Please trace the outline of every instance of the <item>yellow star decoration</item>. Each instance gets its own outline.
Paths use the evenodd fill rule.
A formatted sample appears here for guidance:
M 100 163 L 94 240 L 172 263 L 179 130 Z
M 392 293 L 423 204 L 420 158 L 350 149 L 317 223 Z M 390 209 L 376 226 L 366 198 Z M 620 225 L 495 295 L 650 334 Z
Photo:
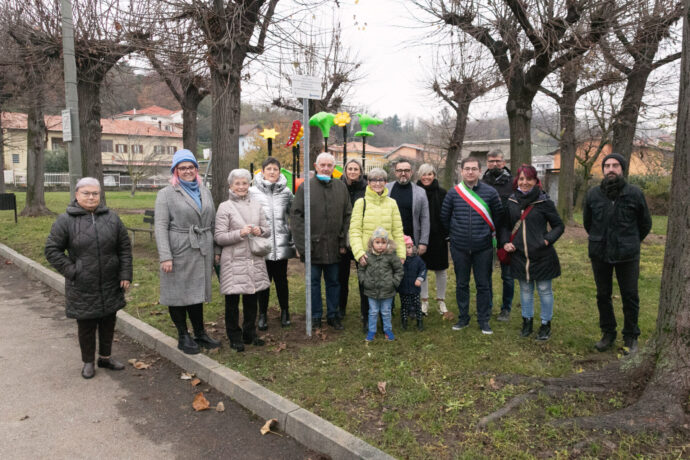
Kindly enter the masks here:
M 351 122 L 351 118 L 348 112 L 340 112 L 335 115 L 334 119 L 334 123 L 339 127 L 343 127 L 347 125 Z
M 268 139 L 275 139 L 276 137 L 279 133 L 274 129 L 264 129 L 260 134 L 260 136 L 267 140 Z

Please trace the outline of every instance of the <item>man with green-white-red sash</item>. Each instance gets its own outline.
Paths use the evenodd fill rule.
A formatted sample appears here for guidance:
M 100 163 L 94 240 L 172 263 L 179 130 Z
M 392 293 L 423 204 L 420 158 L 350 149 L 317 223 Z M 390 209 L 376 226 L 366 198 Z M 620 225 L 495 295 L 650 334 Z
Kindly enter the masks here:
M 450 249 L 456 276 L 456 299 L 459 311 L 458 322 L 453 326 L 453 330 L 462 330 L 470 324 L 469 308 L 470 292 L 469 286 L 470 274 L 474 274 L 476 289 L 477 319 L 482 334 L 493 334 L 489 322 L 491 314 L 492 296 L 490 279 L 493 266 L 493 256 L 495 252 L 497 227 L 504 225 L 504 212 L 499 195 L 494 188 L 480 181 L 481 173 L 481 164 L 477 158 L 467 157 L 460 162 L 462 181 L 448 191 L 443 202 L 441 212 L 441 220 L 448 232 L 450 240 Z

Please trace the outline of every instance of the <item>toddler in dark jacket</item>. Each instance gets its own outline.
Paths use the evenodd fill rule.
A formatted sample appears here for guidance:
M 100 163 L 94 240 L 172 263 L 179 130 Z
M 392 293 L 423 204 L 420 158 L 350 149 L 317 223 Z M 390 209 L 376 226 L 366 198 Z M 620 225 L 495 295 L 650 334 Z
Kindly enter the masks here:
M 404 239 L 406 246 L 407 256 L 404 265 L 404 274 L 398 290 L 401 300 L 401 314 L 402 328 L 406 331 L 408 323 L 408 317 L 414 314 L 417 320 L 417 330 L 423 331 L 423 316 L 420 299 L 421 287 L 422 282 L 426 279 L 427 271 L 425 263 L 417 254 L 416 248 L 410 236 L 405 235 Z

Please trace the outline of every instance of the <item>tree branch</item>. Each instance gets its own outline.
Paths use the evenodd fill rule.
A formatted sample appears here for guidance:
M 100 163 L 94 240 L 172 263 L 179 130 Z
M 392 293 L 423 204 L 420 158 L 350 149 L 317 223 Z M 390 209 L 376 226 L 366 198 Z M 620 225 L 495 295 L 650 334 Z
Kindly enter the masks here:
M 657 61 L 652 64 L 652 70 L 656 69 L 664 65 L 674 61 L 681 58 L 681 52 L 679 52 L 667 56 Z
M 539 36 L 530 22 L 527 16 L 527 14 L 524 8 L 524 3 L 520 0 L 504 0 L 515 16 L 534 48 L 535 53 L 539 55 L 545 52 L 545 45 L 542 37 Z
M 260 31 L 258 40 L 256 45 L 250 45 L 246 48 L 248 53 L 259 54 L 263 54 L 265 47 L 265 40 L 267 33 L 267 31 L 275 11 L 277 4 L 279 0 L 270 0 L 270 2 L 262 23 Z

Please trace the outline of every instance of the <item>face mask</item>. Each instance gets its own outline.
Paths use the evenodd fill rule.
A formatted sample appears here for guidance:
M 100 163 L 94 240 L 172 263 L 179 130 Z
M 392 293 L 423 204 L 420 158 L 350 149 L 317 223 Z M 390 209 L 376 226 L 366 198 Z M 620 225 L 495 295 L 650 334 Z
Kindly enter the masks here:
M 331 181 L 331 177 L 329 176 L 324 175 L 320 174 L 316 174 L 317 179 L 323 182 L 325 182 L 327 183 Z

